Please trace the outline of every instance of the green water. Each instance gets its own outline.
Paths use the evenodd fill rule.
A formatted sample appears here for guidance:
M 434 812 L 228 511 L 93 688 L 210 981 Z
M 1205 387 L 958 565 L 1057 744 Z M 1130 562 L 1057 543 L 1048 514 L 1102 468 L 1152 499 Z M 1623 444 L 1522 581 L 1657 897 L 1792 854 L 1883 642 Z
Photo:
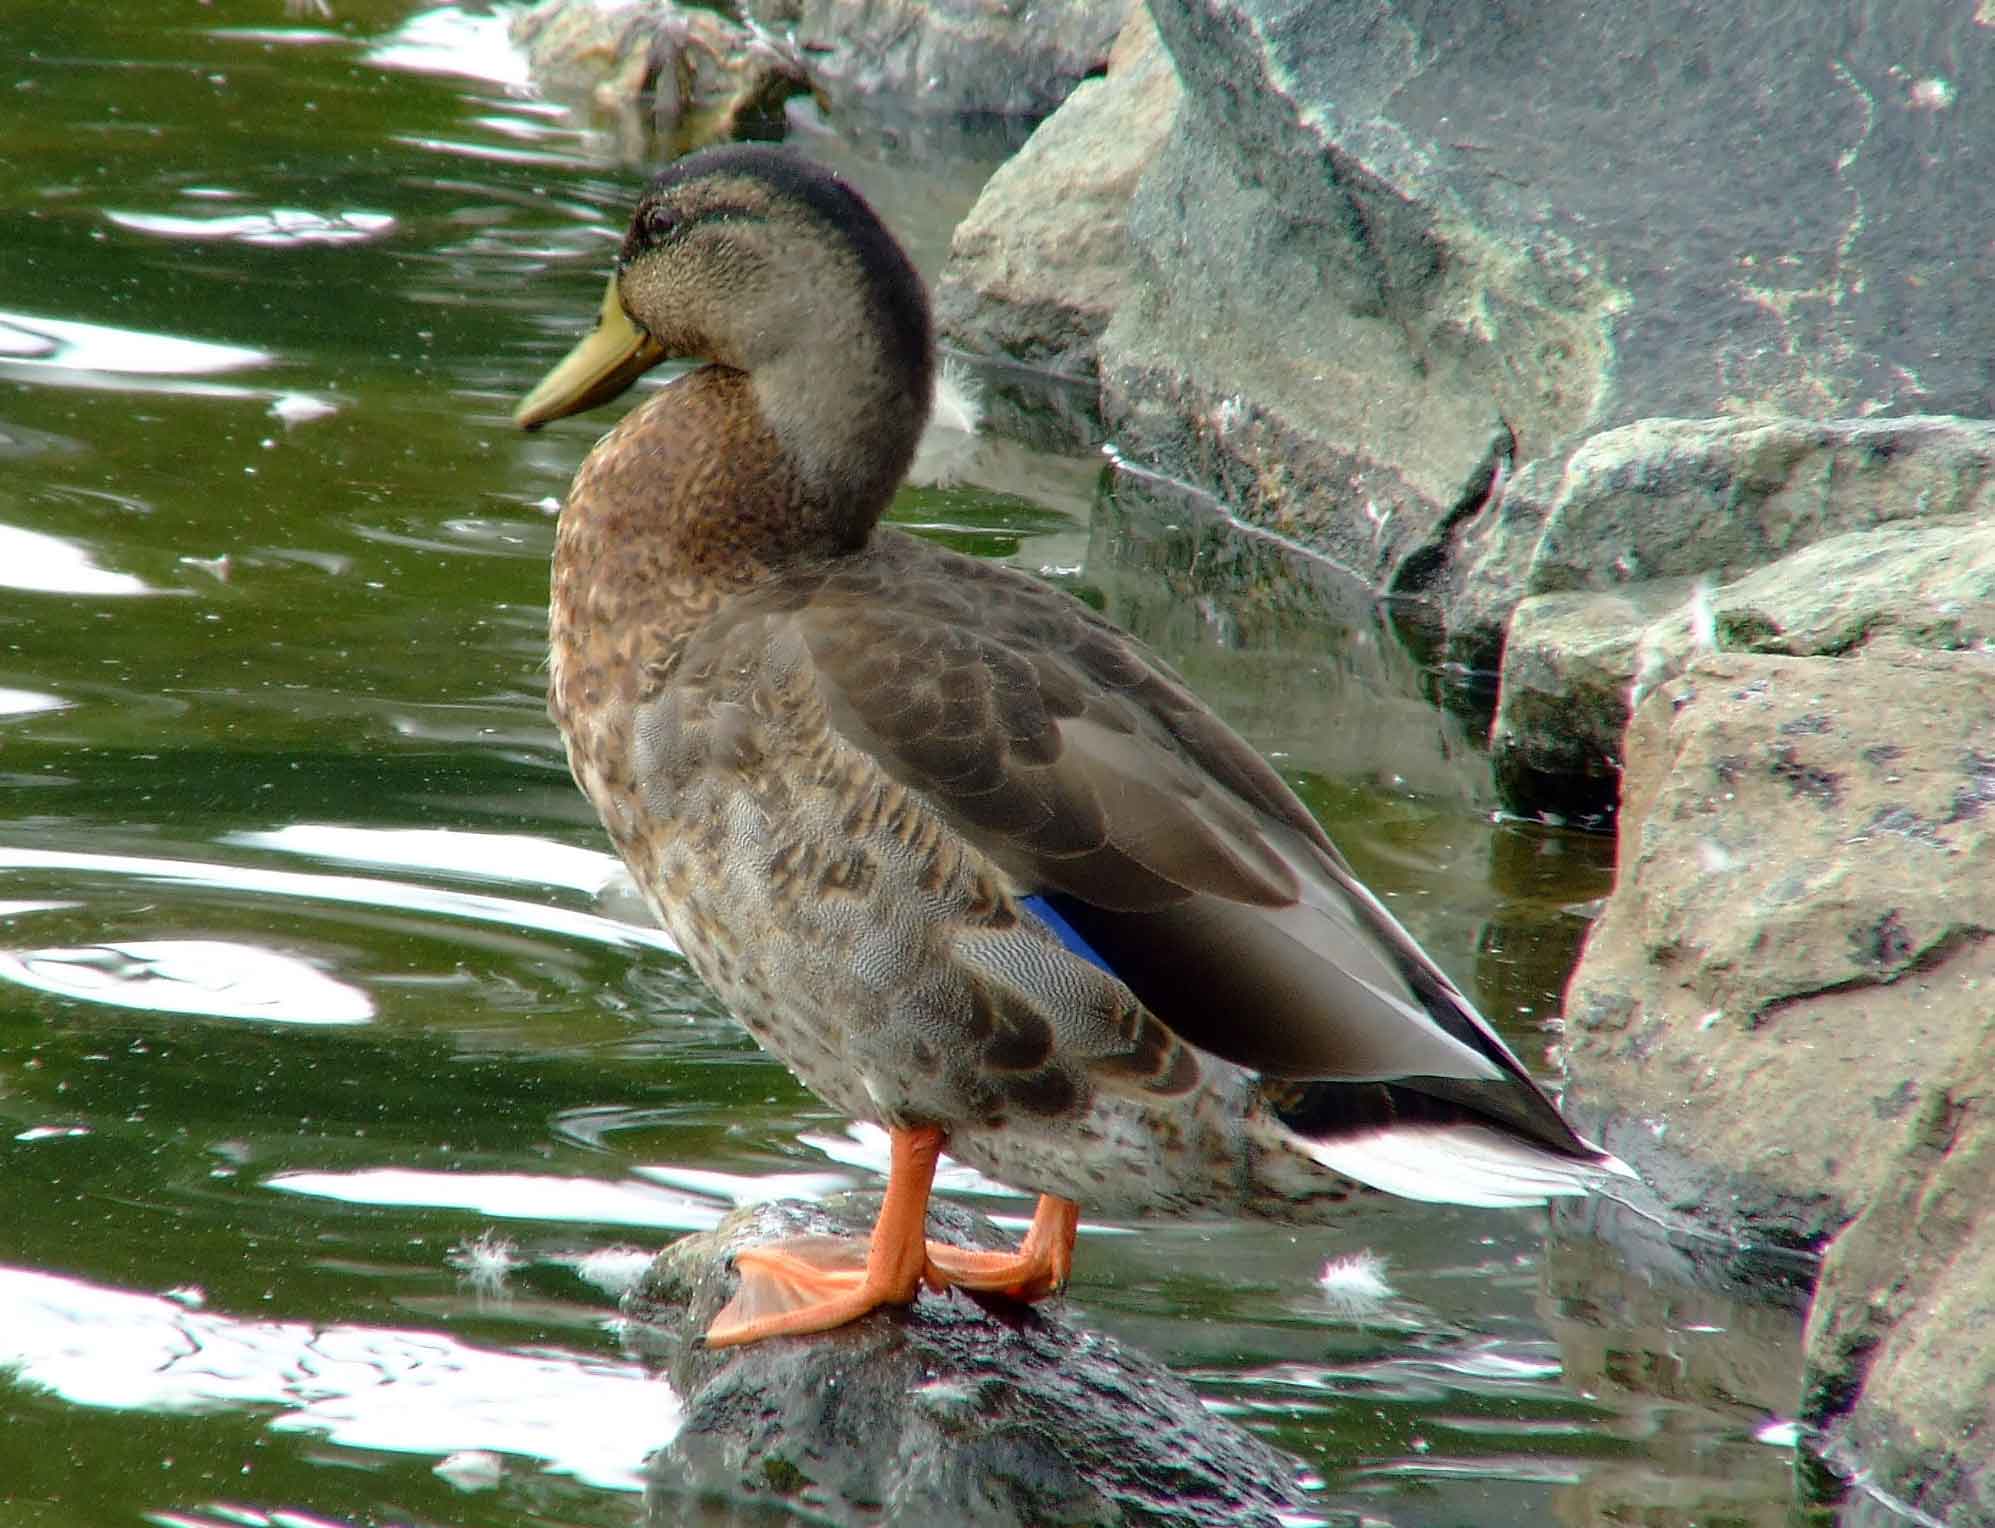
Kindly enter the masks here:
M 625 1523 L 642 1515 L 642 1455 L 671 1433 L 675 1401 L 619 1348 L 613 1278 L 643 1249 L 710 1222 L 779 1173 L 794 1193 L 873 1183 L 881 1154 L 755 1051 L 630 908 L 542 709 L 543 602 L 554 505 L 603 418 L 518 435 L 507 409 L 589 320 L 637 173 L 516 84 L 499 23 L 474 11 L 334 0 L 335 21 L 295 23 L 279 0 L 10 2 L 0 24 L 0 787 L 0 1522 L 11 1524 Z M 1671 1280 L 1672 1261 L 1602 1209 L 1548 1217 L 1381 1203 L 1329 1232 L 1211 1225 L 1084 1229 L 1072 1301 L 1089 1322 L 1160 1355 L 1319 1476 L 1323 1515 L 1417 1524 L 1786 1522 L 1792 1449 L 1755 1435 L 1794 1403 L 1794 1315 Z M 1305 791 L 1357 864 L 1533 1059 L 1610 855 L 1601 840 L 1492 820 L 1484 759 L 1369 603 L 1326 571 L 1102 472 L 1102 459 L 986 442 L 954 487 L 905 493 L 899 519 L 1056 579 L 1153 640 Z M 825 143 L 933 263 L 977 175 Z M 1344 1310 L 1316 1285 L 1326 1258 L 1365 1249 L 1382 1257 L 1393 1294 Z

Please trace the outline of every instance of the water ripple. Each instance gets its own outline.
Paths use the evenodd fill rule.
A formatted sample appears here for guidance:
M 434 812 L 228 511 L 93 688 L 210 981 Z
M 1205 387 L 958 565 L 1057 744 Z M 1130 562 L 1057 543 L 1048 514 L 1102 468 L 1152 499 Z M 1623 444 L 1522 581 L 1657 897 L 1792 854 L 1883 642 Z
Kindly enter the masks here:
M 354 244 L 384 235 L 397 225 L 392 215 L 348 209 L 325 214 L 296 208 L 273 208 L 267 211 L 237 213 L 207 217 L 194 217 L 105 209 L 106 218 L 119 227 L 158 237 L 187 240 L 227 240 L 256 246 L 275 247 Z
M 64 997 L 154 1011 L 310 1025 L 343 1025 L 369 1022 L 376 1011 L 366 992 L 330 977 L 305 960 L 254 946 L 224 940 L 148 940 L 108 943 L 79 947 L 0 950 L 0 980 Z
M 267 1423 L 274 1432 L 311 1432 L 347 1448 L 442 1456 L 473 1449 L 538 1459 L 546 1470 L 612 1490 L 641 1491 L 643 1458 L 675 1436 L 683 1417 L 678 1397 L 638 1365 L 537 1348 L 531 1352 L 492 1351 L 421 1330 L 249 1320 L 196 1311 L 169 1297 L 135 1293 L 29 1269 L 0 1267 L 0 1371 L 11 1371 L 19 1382 L 84 1407 L 172 1414 L 279 1409 Z
M 678 947 L 661 928 L 636 926 L 597 915 L 514 899 L 368 877 L 318 875 L 166 858 L 40 850 L 0 845 L 0 872 L 54 872 L 115 876 L 331 903 L 393 908 L 515 928 L 526 928 L 613 947 L 642 947 L 678 954 Z M 558 855 L 561 846 L 534 841 Z
M 402 1168 L 380 1168 L 346 1172 L 288 1172 L 265 1179 L 266 1186 L 283 1193 L 367 1206 L 469 1210 L 497 1218 L 631 1226 L 684 1231 L 708 1230 L 721 1220 L 724 1210 L 712 1198 L 643 1183 L 620 1183 L 552 1174 L 436 1172 Z
M 124 596 L 176 592 L 157 589 L 138 577 L 102 568 L 85 548 L 66 539 L 0 523 L 0 586 L 44 593 L 109 596 Z
M 508 13 L 471 14 L 449 5 L 418 13 L 367 52 L 365 61 L 379 68 L 464 77 L 485 81 L 523 92 L 532 84 L 525 53 L 513 46 L 508 34 Z
M 138 330 L 18 313 L 0 312 L 0 361 L 12 365 L 43 366 L 74 371 L 155 375 L 203 375 L 269 364 L 273 356 L 263 351 Z

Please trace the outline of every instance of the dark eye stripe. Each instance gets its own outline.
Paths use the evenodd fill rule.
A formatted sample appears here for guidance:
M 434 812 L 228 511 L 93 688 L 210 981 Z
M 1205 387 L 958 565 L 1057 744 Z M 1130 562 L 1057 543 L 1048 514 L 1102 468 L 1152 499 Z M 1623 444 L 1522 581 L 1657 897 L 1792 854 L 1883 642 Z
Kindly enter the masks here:
M 704 207 L 689 214 L 669 205 L 656 205 L 641 212 L 629 230 L 619 255 L 619 263 L 626 263 L 647 251 L 675 242 L 695 227 L 717 221 L 748 223 L 768 222 L 768 215 L 762 208 L 736 203 L 722 203 Z

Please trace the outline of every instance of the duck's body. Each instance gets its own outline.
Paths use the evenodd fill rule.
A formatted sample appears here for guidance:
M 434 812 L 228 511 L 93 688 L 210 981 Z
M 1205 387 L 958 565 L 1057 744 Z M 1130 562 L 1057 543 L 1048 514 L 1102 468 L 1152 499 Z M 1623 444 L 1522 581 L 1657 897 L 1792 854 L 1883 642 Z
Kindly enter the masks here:
M 600 443 L 579 472 L 560 525 L 551 602 L 552 702 L 576 774 L 652 906 L 706 982 L 757 1037 L 838 1109 L 887 1126 L 896 1146 L 887 1202 L 864 1264 L 808 1246 L 743 1255 L 743 1295 L 709 1334 L 716 1342 L 823 1329 L 930 1282 L 1037 1295 L 1065 1281 L 1078 1202 L 1112 1213 L 1214 1211 L 1311 1220 L 1367 1183 L 1420 1197 L 1500 1205 L 1577 1191 L 1618 1164 L 1575 1134 L 1472 1008 L 1362 885 L 1282 779 L 1144 648 L 1073 599 L 1026 575 L 875 526 L 912 455 L 928 407 L 933 349 L 920 282 L 864 204 L 833 178 L 767 150 L 739 148 L 686 160 L 658 178 L 637 211 L 599 331 L 520 408 L 528 425 L 615 394 L 652 361 L 684 354 L 711 363 L 646 401 Z M 1018 1257 L 923 1250 L 920 1227 L 935 1155 L 945 1140 L 956 1157 L 1043 1197 Z

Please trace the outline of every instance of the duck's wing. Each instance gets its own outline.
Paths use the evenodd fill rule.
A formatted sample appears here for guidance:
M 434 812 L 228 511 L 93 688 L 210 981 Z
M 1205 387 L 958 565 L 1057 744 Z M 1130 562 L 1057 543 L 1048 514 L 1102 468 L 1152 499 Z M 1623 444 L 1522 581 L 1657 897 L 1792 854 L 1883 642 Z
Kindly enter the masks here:
M 1311 1088 L 1309 1112 L 1342 1111 L 1350 1121 L 1403 1114 L 1415 1103 L 1374 1085 L 1407 1082 L 1444 1109 L 1458 1104 L 1560 1151 L 1590 1154 L 1471 1005 L 1368 891 L 1277 773 L 1146 649 L 1065 594 L 1009 569 L 883 534 L 868 558 L 821 581 L 790 615 L 807 646 L 830 724 L 892 779 L 912 789 L 1059 919 L 1179 1037 L 1211 1054 L 1281 1080 L 1359 1085 L 1337 1099 Z

